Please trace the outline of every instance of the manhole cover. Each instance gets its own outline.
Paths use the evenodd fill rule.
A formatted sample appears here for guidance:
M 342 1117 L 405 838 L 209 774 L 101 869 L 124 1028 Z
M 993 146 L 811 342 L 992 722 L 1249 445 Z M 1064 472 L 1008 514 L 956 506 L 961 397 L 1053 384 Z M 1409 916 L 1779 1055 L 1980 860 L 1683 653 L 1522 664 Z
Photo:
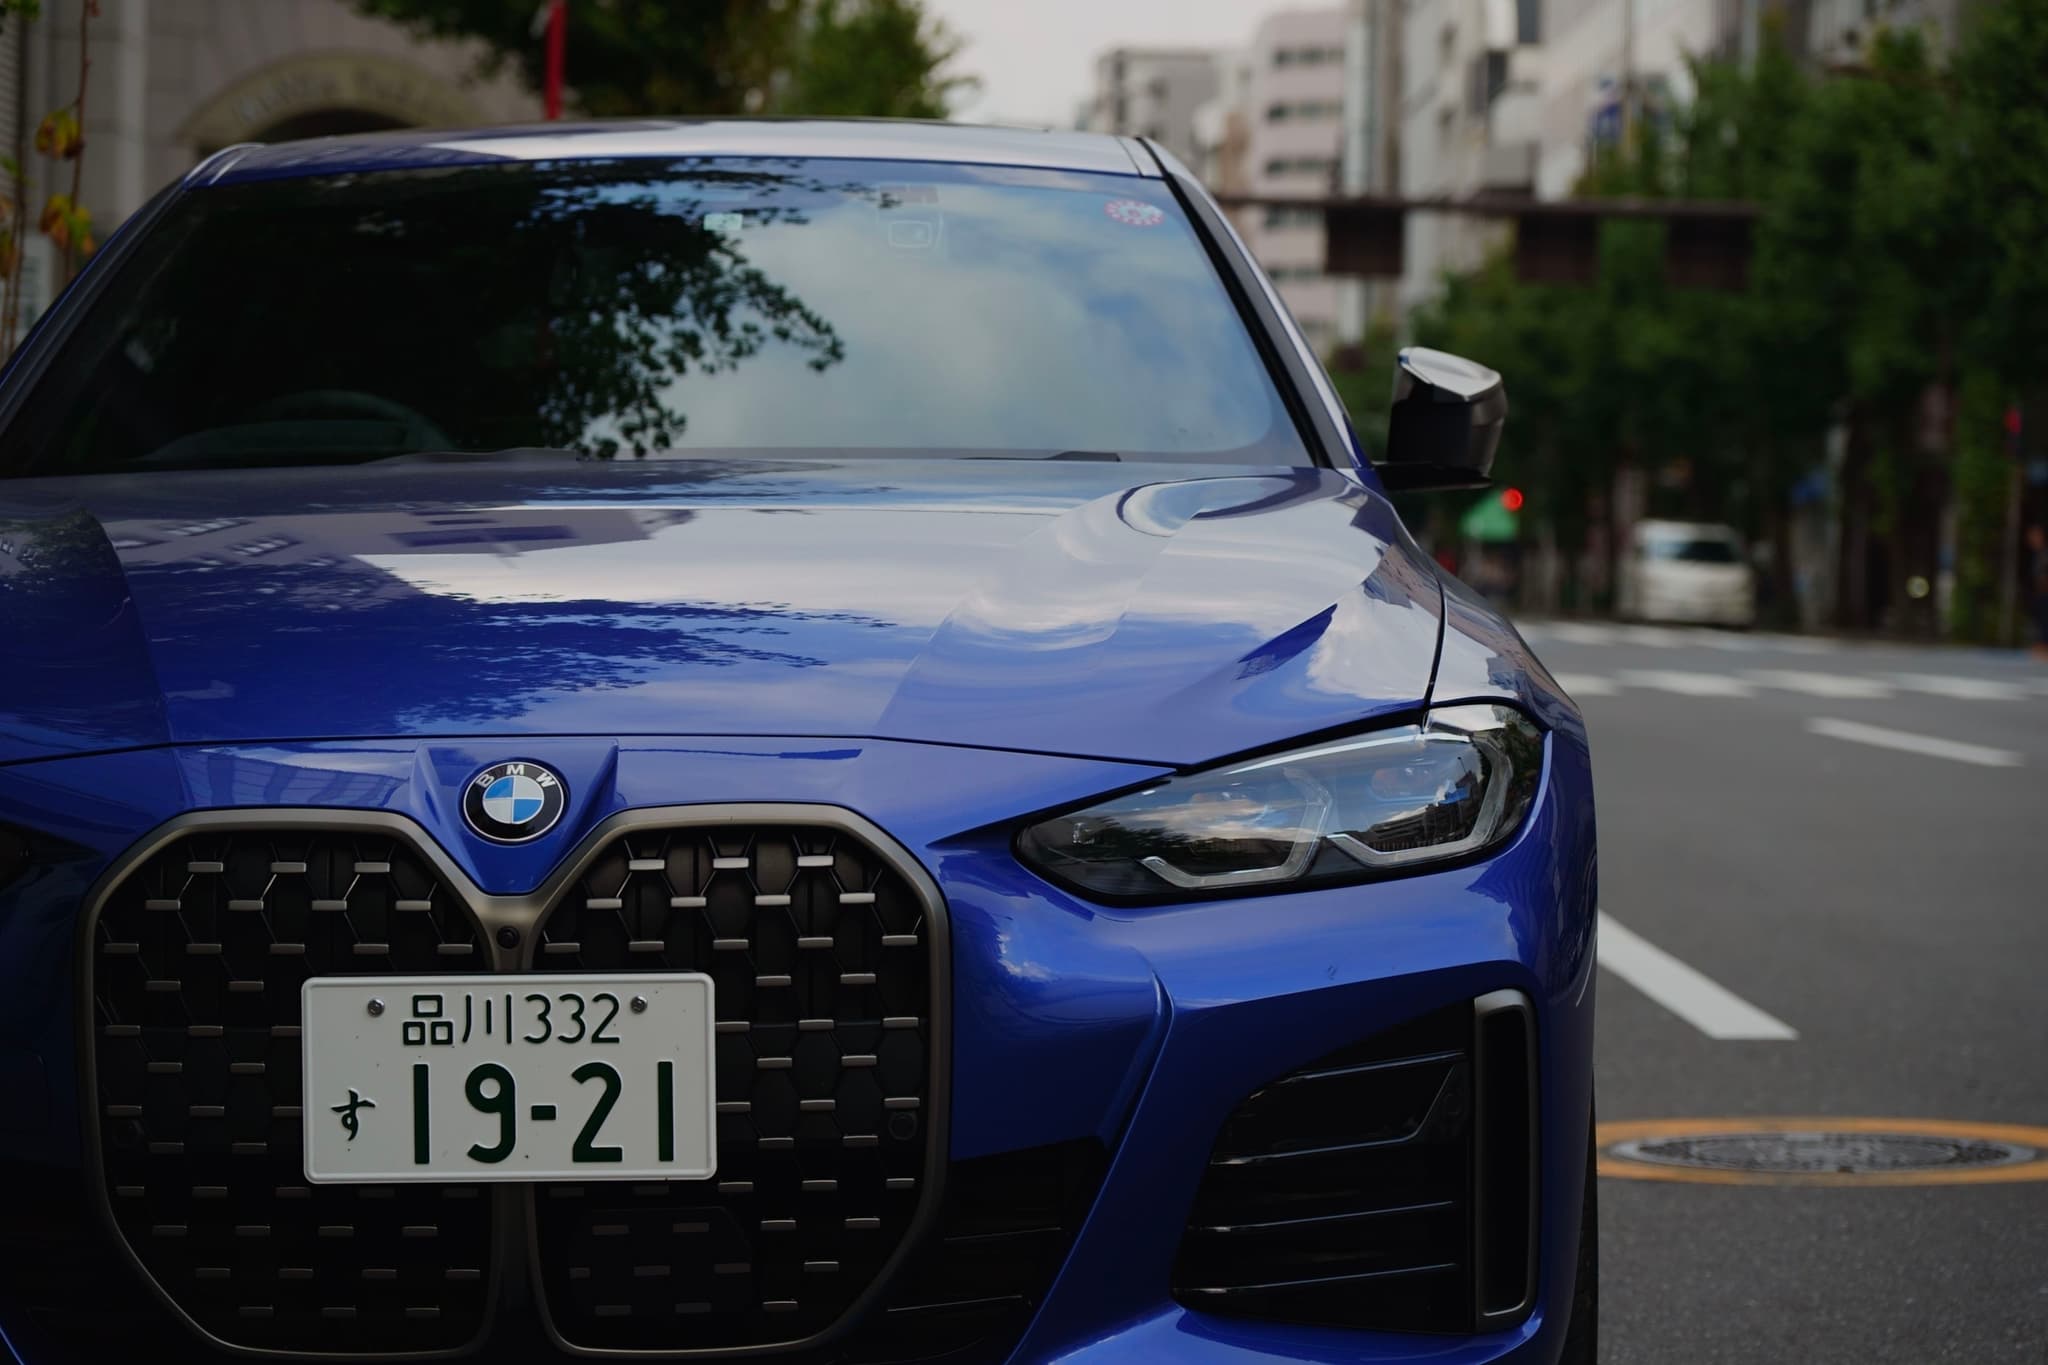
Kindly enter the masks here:
M 1916 1185 L 2048 1180 L 2048 1128 L 2003 1124 L 1872 1118 L 1760 1118 L 1752 1119 L 1673 1119 L 1602 1123 L 1597 1131 L 1601 1176 L 1715 1184 L 1818 1185 L 1857 1184 Z
M 2035 1149 L 2011 1143 L 1898 1133 L 1856 1133 L 1822 1131 L 1732 1133 L 1621 1142 L 1610 1150 L 1623 1159 L 1706 1169 L 1793 1175 L 1825 1173 L 1851 1174 L 2008 1165 L 2034 1160 Z

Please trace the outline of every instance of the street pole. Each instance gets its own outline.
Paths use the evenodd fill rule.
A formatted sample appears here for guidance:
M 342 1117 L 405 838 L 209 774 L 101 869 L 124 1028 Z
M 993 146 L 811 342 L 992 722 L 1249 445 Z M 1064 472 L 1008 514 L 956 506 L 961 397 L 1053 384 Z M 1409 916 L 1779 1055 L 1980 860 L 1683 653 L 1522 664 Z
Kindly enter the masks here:
M 1369 8 L 1373 0 L 1351 0 L 1346 24 L 1343 134 L 1341 147 L 1340 190 L 1347 196 L 1361 196 L 1376 188 L 1374 179 L 1378 132 L 1375 108 L 1379 93 L 1376 81 L 1377 57 L 1374 20 Z M 1368 328 L 1369 296 L 1375 285 L 1367 281 L 1349 278 L 1338 280 L 1340 343 L 1361 342 Z
M 1622 32 L 1620 141 L 1623 149 L 1628 147 L 1634 119 L 1635 51 L 1635 0 L 1622 0 L 1623 17 Z
M 2021 570 L 2021 517 L 2024 489 L 2022 462 L 2018 439 L 2019 411 L 2016 406 L 2006 415 L 2006 433 L 2011 466 L 2008 481 L 2000 579 L 2000 596 L 1997 644 L 2010 645 L 2019 643 L 2016 620 Z
M 547 16 L 545 59 L 544 113 L 546 120 L 553 121 L 561 118 L 564 76 L 567 19 L 566 0 L 550 0 Z

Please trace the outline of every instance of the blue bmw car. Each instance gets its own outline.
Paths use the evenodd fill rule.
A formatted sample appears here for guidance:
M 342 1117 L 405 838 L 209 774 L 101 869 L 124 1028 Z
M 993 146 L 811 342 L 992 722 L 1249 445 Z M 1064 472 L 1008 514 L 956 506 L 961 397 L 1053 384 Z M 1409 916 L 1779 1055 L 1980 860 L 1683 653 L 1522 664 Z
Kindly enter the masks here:
M 1587 742 L 1579 713 L 1506 622 L 1415 547 L 1388 491 L 1484 485 L 1507 406 L 1497 375 L 1450 355 L 1403 353 L 1389 431 L 1358 438 L 1297 328 L 1208 195 L 1164 152 L 1142 140 L 906 123 L 708 122 L 570 125 L 229 148 L 165 191 L 120 230 L 13 358 L 0 392 L 0 1326 L 17 1361 L 780 1359 L 795 1362 L 1592 1362 L 1598 1282 L 1590 1143 L 1596 842 Z

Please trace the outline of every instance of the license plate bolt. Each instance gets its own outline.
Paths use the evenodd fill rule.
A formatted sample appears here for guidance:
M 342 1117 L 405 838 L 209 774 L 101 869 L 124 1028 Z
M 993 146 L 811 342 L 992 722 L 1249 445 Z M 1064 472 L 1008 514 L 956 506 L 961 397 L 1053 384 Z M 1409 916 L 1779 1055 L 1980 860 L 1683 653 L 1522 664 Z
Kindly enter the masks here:
M 644 1013 L 648 1007 L 648 1001 L 644 996 L 636 995 L 630 1000 L 630 1007 L 633 1013 Z
M 380 1016 L 384 1013 L 385 1005 L 381 999 L 373 998 L 367 1002 L 367 1013 L 372 1016 Z

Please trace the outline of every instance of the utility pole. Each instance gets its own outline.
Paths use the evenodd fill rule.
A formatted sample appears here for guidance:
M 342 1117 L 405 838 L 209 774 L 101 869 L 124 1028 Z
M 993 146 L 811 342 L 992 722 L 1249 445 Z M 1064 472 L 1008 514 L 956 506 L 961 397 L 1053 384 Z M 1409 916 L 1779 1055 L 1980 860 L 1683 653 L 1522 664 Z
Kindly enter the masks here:
M 1635 0 L 1621 0 L 1623 12 L 1622 33 L 1620 139 L 1622 148 L 1628 147 L 1634 123 L 1635 81 Z
M 1360 196 L 1376 189 L 1378 121 L 1375 115 L 1380 94 L 1377 79 L 1376 21 L 1370 9 L 1375 0 L 1350 0 L 1346 23 L 1344 108 L 1339 189 L 1346 196 Z M 1339 280 L 1339 341 L 1347 344 L 1361 341 L 1367 329 L 1374 285 L 1358 279 Z
M 2015 403 L 2008 407 L 2003 422 L 2006 450 L 2011 463 L 2006 494 L 2006 515 L 2002 539 L 2002 565 L 1999 577 L 1999 609 L 1996 644 L 2005 645 L 2020 643 L 2016 616 L 2020 592 L 2022 503 L 2025 492 L 2021 443 L 2022 409 Z
M 567 0 L 546 0 L 535 14 L 531 32 L 544 41 L 544 75 L 543 88 L 544 118 L 550 121 L 559 120 L 562 112 L 567 22 Z

